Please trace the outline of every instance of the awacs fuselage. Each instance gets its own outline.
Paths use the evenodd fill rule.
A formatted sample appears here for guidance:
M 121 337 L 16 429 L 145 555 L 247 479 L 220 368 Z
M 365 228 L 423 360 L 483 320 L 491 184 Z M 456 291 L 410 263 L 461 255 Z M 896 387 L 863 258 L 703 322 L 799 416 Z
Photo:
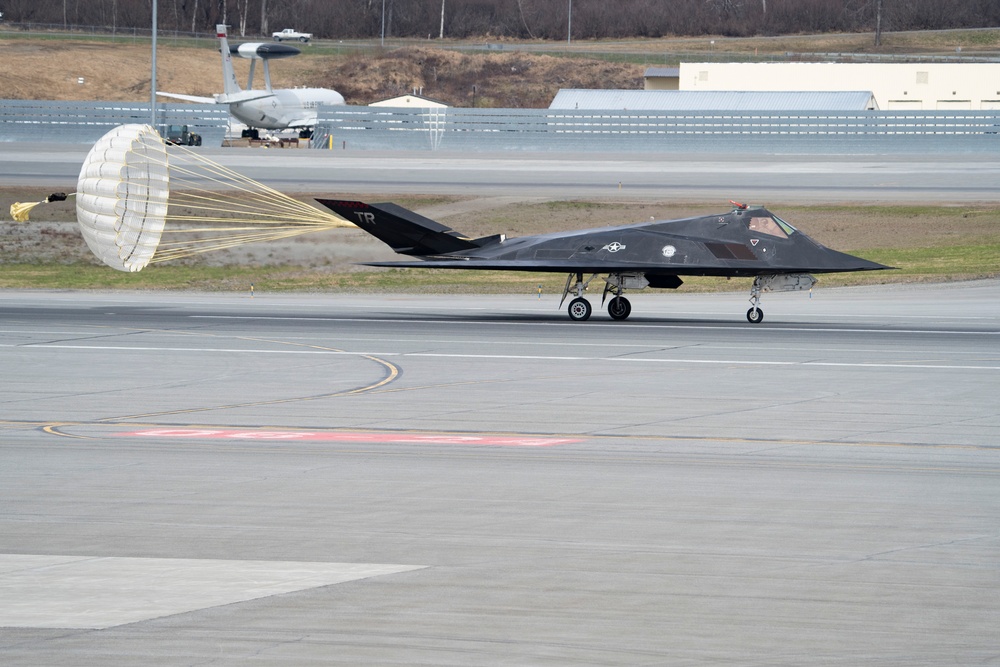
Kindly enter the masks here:
M 748 320 L 757 324 L 763 318 L 759 305 L 761 292 L 807 289 L 816 282 L 809 274 L 877 270 L 891 268 L 824 247 L 764 208 L 736 205 L 730 213 L 686 219 L 659 221 L 509 239 L 499 236 L 471 240 L 440 224 L 395 205 L 318 200 L 338 214 L 390 245 L 398 253 L 422 257 L 420 261 L 380 262 L 375 266 L 556 272 L 569 273 L 564 295 L 577 294 L 568 311 L 573 319 L 588 319 L 591 310 L 582 293 L 597 274 L 607 274 L 605 292 L 615 296 L 608 308 L 613 319 L 625 319 L 632 309 L 622 295 L 626 289 L 675 288 L 682 284 L 681 275 L 754 277 Z M 595 274 L 585 282 L 583 274 Z
M 274 89 L 269 96 L 242 102 L 230 102 L 229 107 L 230 113 L 241 122 L 251 127 L 273 130 L 313 127 L 317 121 L 318 108 L 321 104 L 330 105 L 344 105 L 344 98 L 334 90 L 311 88 L 298 89 Z

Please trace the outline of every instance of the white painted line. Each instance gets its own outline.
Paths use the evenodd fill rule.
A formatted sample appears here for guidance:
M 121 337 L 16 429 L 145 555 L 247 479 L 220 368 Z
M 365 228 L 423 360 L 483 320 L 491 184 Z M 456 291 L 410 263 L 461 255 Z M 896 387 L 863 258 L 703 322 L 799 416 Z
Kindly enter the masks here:
M 66 349 L 108 351 L 139 351 L 209 353 L 229 353 L 263 355 L 316 355 L 405 358 L 441 358 L 464 359 L 593 362 L 613 362 L 760 366 L 791 366 L 863 368 L 923 369 L 1000 371 L 1000 365 L 953 365 L 949 364 L 861 363 L 805 361 L 766 361 L 739 359 L 692 359 L 637 356 L 622 357 L 614 356 L 608 357 L 488 354 L 360 351 L 320 350 L 266 350 L 246 348 L 197 348 L 42 344 L 0 345 L 0 347 L 16 347 L 20 349 Z
M 850 328 L 828 328 L 805 326 L 798 327 L 760 326 L 741 323 L 735 321 L 720 321 L 719 325 L 657 324 L 646 322 L 630 324 L 618 322 L 540 322 L 522 321 L 431 319 L 357 318 L 333 318 L 305 316 L 301 317 L 192 315 L 191 318 L 204 319 L 295 321 L 310 322 L 404 323 L 413 324 L 445 324 L 458 326 L 479 325 L 486 324 L 495 325 L 550 327 L 613 328 L 620 330 L 629 328 L 683 330 L 717 330 L 730 328 L 722 325 L 731 324 L 742 330 L 755 332 L 782 331 L 883 334 L 1000 335 L 1000 330 L 990 331 L 976 331 L 920 329 Z

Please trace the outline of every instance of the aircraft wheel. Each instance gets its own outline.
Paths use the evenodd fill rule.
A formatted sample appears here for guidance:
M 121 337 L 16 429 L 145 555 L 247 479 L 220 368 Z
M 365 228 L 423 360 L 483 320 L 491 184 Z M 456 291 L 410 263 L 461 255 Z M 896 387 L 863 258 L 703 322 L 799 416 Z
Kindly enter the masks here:
M 608 312 L 612 319 L 617 320 L 624 320 L 628 318 L 631 312 L 631 304 L 624 296 L 615 296 L 609 303 L 608 308 Z
M 575 321 L 586 321 L 592 315 L 592 308 L 589 302 L 585 299 L 581 297 L 577 297 L 571 301 L 568 307 L 568 313 L 570 318 Z
M 748 321 L 753 324 L 759 324 L 763 319 L 764 315 L 762 310 L 758 307 L 751 307 L 747 312 L 746 316 Z

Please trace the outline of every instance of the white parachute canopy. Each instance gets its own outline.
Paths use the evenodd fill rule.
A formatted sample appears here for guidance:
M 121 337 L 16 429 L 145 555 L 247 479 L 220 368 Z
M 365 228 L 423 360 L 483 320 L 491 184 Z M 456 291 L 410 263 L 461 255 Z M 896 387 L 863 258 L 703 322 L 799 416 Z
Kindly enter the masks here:
M 93 253 L 107 265 L 122 271 L 139 271 L 149 263 L 155 253 L 163 231 L 168 208 L 169 188 L 168 159 L 165 145 L 157 132 L 148 125 L 131 124 L 120 126 L 103 136 L 88 153 L 78 179 L 76 205 L 77 218 L 85 240 Z
M 148 125 L 131 124 L 118 127 L 104 135 L 89 152 L 83 164 L 77 186 L 76 215 L 87 244 L 97 257 L 113 269 L 136 273 L 149 264 L 242 245 L 280 239 L 338 227 L 355 227 L 351 222 L 286 195 L 223 166 L 181 145 L 169 149 L 155 129 Z

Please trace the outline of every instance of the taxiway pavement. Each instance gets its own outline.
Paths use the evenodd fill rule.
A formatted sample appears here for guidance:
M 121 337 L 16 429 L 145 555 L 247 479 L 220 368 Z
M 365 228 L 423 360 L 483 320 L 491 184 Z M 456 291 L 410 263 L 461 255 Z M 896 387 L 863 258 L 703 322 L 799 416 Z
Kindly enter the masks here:
M 778 155 L 672 154 L 664 155 L 618 154 L 485 153 L 481 154 L 358 152 L 347 151 L 234 149 L 205 148 L 196 152 L 284 192 L 359 196 L 376 193 L 502 196 L 560 199 L 628 198 L 683 202 L 736 199 L 770 204 L 789 202 L 918 202 L 943 203 L 995 200 L 1000 160 L 985 155 Z M 0 182 L 10 185 L 48 185 L 65 189 L 73 188 L 89 146 L 39 144 L 26 151 L 23 144 L 0 143 Z
M 588 323 L 570 323 L 552 295 L 474 297 L 0 292 L 0 662 L 11 665 L 222 664 L 633 665 L 640 664 L 972 664 L 996 657 L 1000 574 L 1000 280 L 961 284 L 836 289 L 766 296 L 764 324 L 745 323 L 746 294 L 635 296 L 632 319 L 614 323 L 601 311 Z

